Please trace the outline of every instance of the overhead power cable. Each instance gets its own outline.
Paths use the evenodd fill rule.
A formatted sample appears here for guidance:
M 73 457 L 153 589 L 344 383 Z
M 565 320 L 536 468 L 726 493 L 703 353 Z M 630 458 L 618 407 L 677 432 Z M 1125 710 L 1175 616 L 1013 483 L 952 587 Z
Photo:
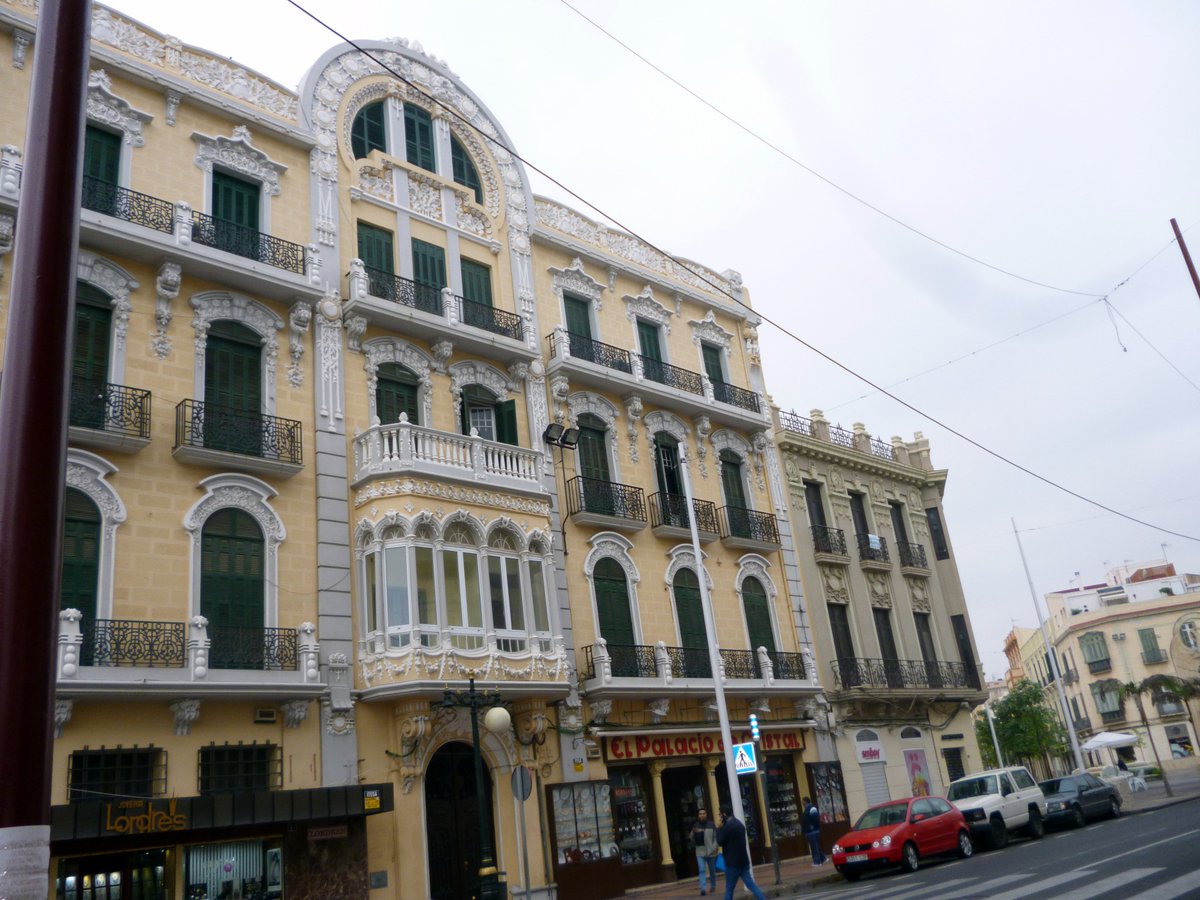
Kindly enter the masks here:
M 384 70 L 487 142 L 505 151 L 579 202 L 710 286 L 713 290 L 750 312 L 808 350 L 902 406 L 997 460 L 1081 501 L 1145 527 L 1188 540 L 1200 542 L 1200 537 L 1178 532 L 1133 517 L 1058 483 L 995 451 L 894 394 L 802 338 L 783 325 L 754 309 L 693 266 L 662 249 L 627 226 L 622 221 L 582 196 L 505 144 L 499 138 L 488 134 L 460 114 L 457 110 L 421 87 L 387 64 L 376 55 L 345 35 L 294 0 L 285 1 L 342 41 L 373 61 Z
M 897 217 L 827 177 L 722 109 L 660 67 L 566 0 L 559 0 L 562 4 L 660 75 L 756 141 L 850 199 L 906 230 L 948 251 L 988 269 L 1023 282 L 1058 292 L 1099 299 L 1103 295 L 1056 286 L 1028 277 L 988 262 L 941 240 Z

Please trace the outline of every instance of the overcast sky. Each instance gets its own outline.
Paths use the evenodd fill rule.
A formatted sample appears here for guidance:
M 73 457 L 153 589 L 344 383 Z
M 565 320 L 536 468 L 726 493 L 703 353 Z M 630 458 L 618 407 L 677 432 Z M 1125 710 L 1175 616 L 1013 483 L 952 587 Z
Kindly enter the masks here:
M 1195 462 L 1200 444 L 1200 305 L 1170 231 L 1171 216 L 1185 229 L 1200 221 L 1198 97 L 1200 5 L 1187 2 L 814 2 L 571 0 L 574 6 L 701 96 L 829 180 L 942 243 L 1026 279 L 1081 294 L 1032 285 L 961 257 L 866 208 L 740 130 L 658 74 L 558 0 L 395 2 L 301 0 L 307 8 L 352 38 L 408 37 L 448 63 L 492 110 L 524 156 L 641 235 L 680 256 L 741 272 L 758 311 L 919 409 L 920 414 L 878 394 L 768 325 L 761 328 L 768 388 L 783 409 L 823 409 L 834 424 L 861 422 L 877 437 L 928 435 L 935 465 L 950 469 L 945 514 L 987 675 L 1003 674 L 1002 639 L 1012 625 L 1037 623 L 1009 519 L 1018 521 L 1038 594 L 1102 578 L 1109 567 L 1167 557 L 1182 570 L 1200 572 L 1200 544 L 1106 514 L 996 460 L 930 421 L 931 417 L 1043 476 L 1090 498 L 1173 531 L 1200 538 L 1200 489 Z M 309 65 L 338 40 L 283 0 L 207 0 L 203 5 L 119 0 L 112 5 L 160 31 L 229 57 L 294 88 Z M 531 173 L 535 191 L 585 207 Z M 1108 293 L 1125 322 L 1094 296 Z M 1186 235 L 1200 259 L 1200 227 Z

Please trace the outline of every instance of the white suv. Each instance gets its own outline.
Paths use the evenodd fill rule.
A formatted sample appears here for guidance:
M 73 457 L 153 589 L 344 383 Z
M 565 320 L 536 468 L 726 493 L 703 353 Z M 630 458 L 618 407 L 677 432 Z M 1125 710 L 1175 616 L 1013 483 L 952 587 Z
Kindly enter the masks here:
M 1017 766 L 987 771 L 956 780 L 950 784 L 946 797 L 962 811 L 974 838 L 984 838 L 992 848 L 1002 848 L 1007 844 L 1010 831 L 1021 828 L 1029 837 L 1036 839 L 1043 837 L 1047 807 L 1043 792 L 1025 767 Z

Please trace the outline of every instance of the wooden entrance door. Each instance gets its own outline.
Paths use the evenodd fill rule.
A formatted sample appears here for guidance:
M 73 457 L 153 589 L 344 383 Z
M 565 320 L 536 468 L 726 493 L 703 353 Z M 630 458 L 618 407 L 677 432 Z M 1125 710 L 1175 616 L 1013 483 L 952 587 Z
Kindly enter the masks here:
M 430 882 L 429 896 L 434 900 L 471 900 L 476 894 L 480 858 L 479 835 L 479 808 L 476 795 L 473 749 L 470 745 L 454 742 L 446 745 L 435 754 L 425 775 L 426 811 L 426 829 Z M 496 847 L 493 812 L 491 780 L 485 764 L 484 771 L 484 814 L 493 821 L 493 847 Z

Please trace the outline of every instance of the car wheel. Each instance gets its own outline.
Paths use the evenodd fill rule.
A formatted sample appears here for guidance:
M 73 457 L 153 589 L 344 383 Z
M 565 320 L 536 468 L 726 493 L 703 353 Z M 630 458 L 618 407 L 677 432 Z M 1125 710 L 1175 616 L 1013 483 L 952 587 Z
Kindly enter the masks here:
M 1030 810 L 1029 817 L 1029 821 L 1026 830 L 1027 835 L 1032 839 L 1039 839 L 1043 837 L 1045 829 L 1044 823 L 1040 811 L 1035 808 Z
M 1119 800 L 1114 797 L 1110 799 L 1110 816 L 1115 819 L 1121 815 L 1121 808 Z
M 901 859 L 901 866 L 904 871 L 909 872 L 916 872 L 919 866 L 919 858 L 917 849 L 913 843 L 909 842 L 903 848 Z
M 1085 815 L 1080 807 L 1077 806 L 1072 808 L 1072 816 L 1071 823 L 1073 827 L 1078 828 L 1084 827 L 1086 823 Z
M 970 836 L 965 830 L 959 832 L 956 854 L 959 858 L 967 858 L 973 856 L 974 846 Z
M 989 845 L 994 849 L 1002 849 L 1007 845 L 1009 836 L 1006 824 L 999 815 L 994 815 L 990 822 Z

